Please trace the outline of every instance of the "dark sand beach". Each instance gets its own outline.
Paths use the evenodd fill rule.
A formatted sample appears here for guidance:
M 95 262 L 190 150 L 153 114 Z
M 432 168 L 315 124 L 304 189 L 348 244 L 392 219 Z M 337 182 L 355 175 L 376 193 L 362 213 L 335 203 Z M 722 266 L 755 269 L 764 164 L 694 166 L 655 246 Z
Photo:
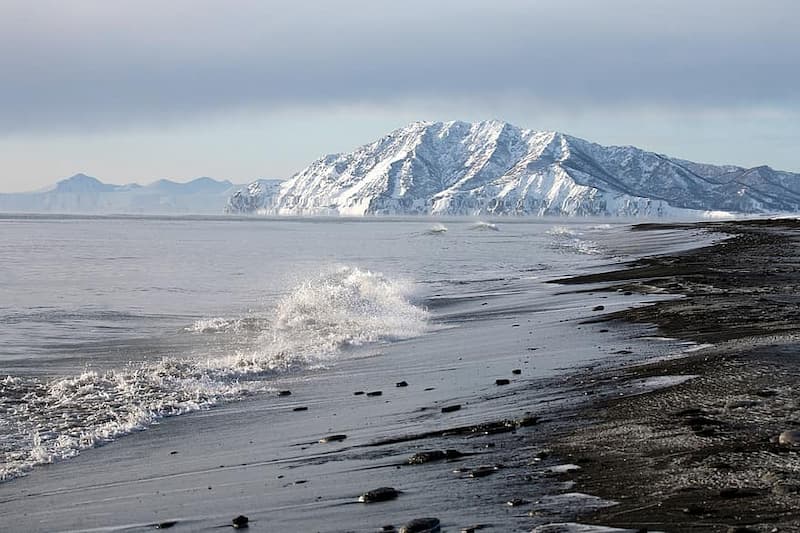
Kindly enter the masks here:
M 800 223 L 796 220 L 762 220 L 701 224 L 709 230 L 729 234 L 724 242 L 689 252 L 640 260 L 621 270 L 565 280 L 569 284 L 609 282 L 608 290 L 679 294 L 685 297 L 605 315 L 602 321 L 656 324 L 661 335 L 696 341 L 702 348 L 685 357 L 573 376 L 575 386 L 600 400 L 577 411 L 578 418 L 589 422 L 556 438 L 555 454 L 582 467 L 563 478 L 575 482 L 575 489 L 619 503 L 578 517 L 581 523 L 600 524 L 636 530 L 734 532 L 800 531 L 800 456 L 793 445 L 800 433 L 784 433 L 800 429 L 800 402 L 797 395 L 800 355 Z M 616 391 L 635 390 L 634 384 L 676 375 L 676 385 L 643 394 Z M 643 232 L 658 226 L 640 226 L 635 229 Z

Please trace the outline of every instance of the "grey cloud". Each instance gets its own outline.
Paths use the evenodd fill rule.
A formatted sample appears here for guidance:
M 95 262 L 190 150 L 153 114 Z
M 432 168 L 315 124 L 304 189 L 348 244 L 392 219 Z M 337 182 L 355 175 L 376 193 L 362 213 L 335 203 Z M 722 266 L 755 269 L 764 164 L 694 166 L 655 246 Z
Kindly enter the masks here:
M 800 105 L 800 34 L 792 27 L 800 14 L 800 3 L 791 0 L 755 1 L 574 0 L 561 2 L 449 0 L 394 3 L 359 0 L 332 2 L 279 2 L 190 0 L 122 2 L 91 1 L 52 2 L 8 2 L 0 6 L 0 49 L 10 52 L 0 56 L 0 134 L 51 129 L 108 128 L 130 123 L 176 120 L 199 114 L 236 109 L 279 109 L 288 105 L 309 106 L 358 103 L 382 104 L 405 99 L 446 100 L 455 98 L 487 100 L 508 95 L 562 108 L 589 106 L 676 106 L 684 108 Z

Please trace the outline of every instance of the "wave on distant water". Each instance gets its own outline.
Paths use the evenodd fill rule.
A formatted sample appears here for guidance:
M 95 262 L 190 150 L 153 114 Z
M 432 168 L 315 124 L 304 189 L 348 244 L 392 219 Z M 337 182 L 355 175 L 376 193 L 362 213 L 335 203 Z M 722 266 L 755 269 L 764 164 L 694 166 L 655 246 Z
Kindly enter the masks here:
M 584 237 L 584 233 L 575 228 L 564 226 L 554 226 L 546 232 L 551 238 L 551 247 L 556 250 L 560 250 L 569 253 L 576 253 L 586 255 L 596 255 L 604 253 L 599 245 L 595 242 Z M 597 227 L 598 230 L 603 228 Z
M 33 377 L 5 377 L 0 384 L 0 481 L 22 475 L 33 466 L 75 456 L 82 450 L 106 443 L 130 432 L 143 429 L 161 418 L 209 408 L 221 402 L 241 399 L 247 395 L 272 390 L 266 378 L 280 373 L 309 367 L 334 358 L 349 346 L 388 341 L 420 335 L 425 331 L 428 316 L 426 311 L 410 302 L 411 284 L 352 267 L 341 267 L 299 284 L 276 305 L 270 319 L 260 321 L 213 319 L 197 323 L 186 331 L 190 333 L 236 332 L 243 325 L 263 327 L 253 348 L 221 357 L 198 359 L 165 358 L 156 363 L 132 364 L 125 368 L 103 372 L 86 371 L 77 376 L 45 380 Z
M 433 225 L 430 229 L 428 229 L 425 233 L 429 235 L 441 235 L 445 234 L 449 229 L 441 223 L 438 223 Z
M 483 221 L 479 221 L 470 226 L 470 230 L 485 231 L 489 230 L 494 231 L 500 231 L 497 225 L 493 223 Z

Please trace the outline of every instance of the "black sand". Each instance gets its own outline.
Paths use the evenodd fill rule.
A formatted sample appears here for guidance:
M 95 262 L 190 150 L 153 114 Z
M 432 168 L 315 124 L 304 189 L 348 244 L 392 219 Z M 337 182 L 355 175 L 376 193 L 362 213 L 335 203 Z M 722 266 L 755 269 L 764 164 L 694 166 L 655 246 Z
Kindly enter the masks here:
M 563 283 L 611 282 L 609 290 L 675 293 L 686 297 L 607 315 L 602 319 L 656 324 L 663 335 L 714 345 L 682 358 L 574 377 L 575 386 L 601 400 L 580 410 L 579 418 L 592 421 L 579 429 L 568 431 L 555 441 L 557 455 L 583 468 L 565 477 L 576 482 L 576 489 L 620 503 L 580 517 L 580 522 L 653 531 L 800 531 L 800 450 L 776 442 L 782 431 L 800 429 L 800 397 L 797 393 L 800 372 L 800 225 L 796 219 L 702 224 L 705 228 L 730 234 L 730 240 L 679 255 L 644 259 L 623 270 L 559 281 Z M 614 392 L 655 376 L 697 376 L 679 384 L 648 393 L 619 395 Z

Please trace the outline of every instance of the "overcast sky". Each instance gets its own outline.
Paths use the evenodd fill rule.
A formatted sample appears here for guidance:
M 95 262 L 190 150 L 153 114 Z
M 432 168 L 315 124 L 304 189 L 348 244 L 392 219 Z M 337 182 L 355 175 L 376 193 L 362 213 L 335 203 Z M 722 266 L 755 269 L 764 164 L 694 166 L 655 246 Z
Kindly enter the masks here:
M 264 1 L 200 0 L 2 0 L 0 12 L 0 191 L 32 190 L 81 171 L 112 183 L 147 182 L 164 177 L 182 180 L 204 175 L 243 183 L 258 177 L 287 177 L 323 154 L 349 150 L 413 120 L 480 120 L 496 118 L 536 130 L 558 130 L 604 144 L 631 144 L 691 160 L 800 170 L 800 3 L 796 0 L 407 0 L 400 2 L 373 0 Z

